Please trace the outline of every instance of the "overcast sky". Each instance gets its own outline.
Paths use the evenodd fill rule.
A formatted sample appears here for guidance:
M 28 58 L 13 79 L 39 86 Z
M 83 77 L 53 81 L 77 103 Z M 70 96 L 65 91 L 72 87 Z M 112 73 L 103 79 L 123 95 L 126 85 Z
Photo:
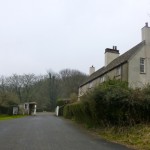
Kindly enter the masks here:
M 150 0 L 74 0 L 0 0 L 0 75 L 11 75 L 14 73 L 21 74 L 25 73 L 46 74 L 49 69 L 53 70 L 54 72 L 58 72 L 63 69 L 68 68 L 73 69 L 77 69 L 85 73 L 89 73 L 89 67 L 93 65 L 98 69 L 104 65 L 104 52 L 105 48 L 111 48 L 113 45 L 118 47 L 121 54 L 133 47 L 141 41 L 141 29 L 145 24 L 145 22 L 150 22 Z

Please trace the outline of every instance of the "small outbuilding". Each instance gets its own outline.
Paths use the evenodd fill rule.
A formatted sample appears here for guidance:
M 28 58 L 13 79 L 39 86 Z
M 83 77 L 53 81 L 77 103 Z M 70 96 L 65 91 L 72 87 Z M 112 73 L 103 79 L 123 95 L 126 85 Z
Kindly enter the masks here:
M 27 103 L 20 104 L 19 107 L 19 113 L 25 115 L 23 114 L 30 115 L 36 115 L 36 113 L 37 103 L 35 102 L 25 102 Z

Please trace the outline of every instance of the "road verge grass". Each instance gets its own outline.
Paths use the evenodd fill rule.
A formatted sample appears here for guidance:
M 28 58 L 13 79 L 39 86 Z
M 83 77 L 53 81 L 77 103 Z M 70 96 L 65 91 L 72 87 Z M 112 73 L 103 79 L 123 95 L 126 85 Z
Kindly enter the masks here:
M 68 119 L 72 119 L 78 123 L 83 124 L 89 128 L 96 128 L 96 134 L 98 133 L 102 137 L 108 140 L 123 144 L 132 146 L 139 150 L 150 150 L 150 84 L 146 85 L 142 88 L 138 88 L 134 89 L 128 87 L 128 83 L 123 81 L 115 80 L 109 80 L 87 91 L 84 95 L 80 97 L 80 101 L 79 101 L 65 105 L 63 112 L 63 116 Z
M 150 124 L 140 124 L 130 127 L 107 127 L 103 128 L 89 129 L 89 130 L 102 138 L 107 140 L 109 141 L 113 141 L 113 142 L 121 144 L 126 145 L 129 147 L 133 148 L 137 150 L 150 150 Z
M 13 119 L 25 117 L 25 115 L 15 115 L 11 116 L 9 115 L 0 115 L 0 121 Z

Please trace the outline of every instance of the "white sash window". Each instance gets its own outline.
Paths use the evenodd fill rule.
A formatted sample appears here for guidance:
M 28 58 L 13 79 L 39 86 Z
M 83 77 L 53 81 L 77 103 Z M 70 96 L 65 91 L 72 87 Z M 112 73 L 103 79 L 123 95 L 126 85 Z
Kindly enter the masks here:
M 140 58 L 140 73 L 145 73 L 145 58 Z

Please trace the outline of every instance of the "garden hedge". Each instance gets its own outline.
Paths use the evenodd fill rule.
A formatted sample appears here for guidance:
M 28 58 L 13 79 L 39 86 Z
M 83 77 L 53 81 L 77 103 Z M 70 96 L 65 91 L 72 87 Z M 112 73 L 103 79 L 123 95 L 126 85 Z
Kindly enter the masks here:
M 150 122 L 150 87 L 148 84 L 145 88 L 141 89 L 134 89 L 128 88 L 128 84 L 125 82 L 114 80 L 110 80 L 98 86 L 94 89 L 83 96 L 80 101 L 75 103 L 66 105 L 63 112 L 64 117 L 71 119 L 73 119 L 78 122 L 87 124 L 89 126 L 104 126 L 115 125 L 122 126 L 133 125 L 139 123 L 146 123 Z

